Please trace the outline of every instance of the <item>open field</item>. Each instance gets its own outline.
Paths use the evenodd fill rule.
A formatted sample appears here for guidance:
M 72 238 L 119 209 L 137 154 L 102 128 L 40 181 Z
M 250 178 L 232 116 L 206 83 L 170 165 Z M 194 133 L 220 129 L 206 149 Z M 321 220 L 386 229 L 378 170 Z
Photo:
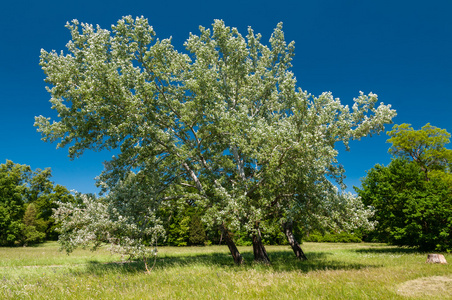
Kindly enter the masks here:
M 425 264 L 427 254 L 378 244 L 346 244 L 304 243 L 302 246 L 310 261 L 297 262 L 288 246 L 266 246 L 273 265 L 253 264 L 252 247 L 239 247 L 246 261 L 245 266 L 235 267 L 226 246 L 192 247 L 184 248 L 160 247 L 155 267 L 150 274 L 145 274 L 143 262 L 120 263 L 121 257 L 102 250 L 95 252 L 78 250 L 68 256 L 63 252 L 58 252 L 58 243 L 47 243 L 41 246 L 22 248 L 0 248 L 0 299 L 296 299 L 452 299 L 452 254 L 444 254 L 449 265 Z

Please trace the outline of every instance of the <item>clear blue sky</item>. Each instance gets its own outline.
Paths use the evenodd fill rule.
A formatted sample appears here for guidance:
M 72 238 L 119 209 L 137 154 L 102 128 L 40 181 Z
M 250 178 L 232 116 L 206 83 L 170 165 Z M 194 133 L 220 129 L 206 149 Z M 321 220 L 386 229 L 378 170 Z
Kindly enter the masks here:
M 452 106 L 452 0 L 432 1 L 341 1 L 337 0 L 303 1 L 245 1 L 138 1 L 134 0 L 86 1 L 17 1 L 2 2 L 0 57 L 0 164 L 7 159 L 36 168 L 52 168 L 54 182 L 83 193 L 99 191 L 94 187 L 94 179 L 103 169 L 102 162 L 110 158 L 112 154 L 87 152 L 82 157 L 71 162 L 67 156 L 67 149 L 56 149 L 56 144 L 43 143 L 33 124 L 36 115 L 56 116 L 50 109 L 49 96 L 45 89 L 44 75 L 39 65 L 40 49 L 63 51 L 71 35 L 63 25 L 73 19 L 107 28 L 125 15 L 146 16 L 160 38 L 173 37 L 173 43 L 178 50 L 183 50 L 182 44 L 191 32 L 198 33 L 198 26 L 210 27 L 214 19 L 223 19 L 228 26 L 237 27 L 244 35 L 248 26 L 263 34 L 263 41 L 268 41 L 273 28 L 282 20 L 287 41 L 295 40 L 296 50 L 293 71 L 301 88 L 315 95 L 328 91 L 348 104 L 362 91 L 366 93 L 373 92 L 379 95 L 380 101 L 391 104 L 398 112 L 395 123 L 411 123 L 416 129 L 428 123 L 452 132 L 451 110 Z M 348 187 L 360 184 L 360 178 L 377 163 L 389 164 L 387 136 L 384 134 L 352 143 L 352 151 L 340 153 L 339 159 L 346 169 Z

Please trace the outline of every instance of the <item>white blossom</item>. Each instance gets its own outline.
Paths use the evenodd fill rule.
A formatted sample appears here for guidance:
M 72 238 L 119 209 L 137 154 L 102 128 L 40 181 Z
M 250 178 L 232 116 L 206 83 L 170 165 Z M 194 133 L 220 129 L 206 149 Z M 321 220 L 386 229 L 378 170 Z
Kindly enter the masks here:
M 122 19 L 109 31 L 73 20 L 67 26 L 72 35 L 67 54 L 41 51 L 41 65 L 46 75 L 53 109 L 57 110 L 59 118 L 55 122 L 42 116 L 36 118 L 36 125 L 46 141 L 58 141 L 58 147 L 68 146 L 71 158 L 79 157 L 86 150 L 118 149 L 120 154 L 107 162 L 105 171 L 99 176 L 99 185 L 110 193 L 102 201 L 85 199 L 82 208 L 63 204 L 55 213 L 62 224 L 62 243 L 68 249 L 92 242 L 109 241 L 124 252 L 132 254 L 145 252 L 140 234 L 152 237 L 162 232 L 155 212 L 170 199 L 192 200 L 206 211 L 203 219 L 210 226 L 224 224 L 233 229 L 256 230 L 256 225 L 273 215 L 307 224 L 332 223 L 345 226 L 344 219 L 359 227 L 370 212 L 360 205 L 359 199 L 339 192 L 332 183 L 342 184 L 344 170 L 337 160 L 337 143 L 342 142 L 348 148 L 349 141 L 380 132 L 396 115 L 389 105 L 377 104 L 377 95 L 360 93 L 351 109 L 327 91 L 316 97 L 300 89 L 290 68 L 294 52 L 294 42 L 286 43 L 281 23 L 274 31 L 267 46 L 260 42 L 261 37 L 250 28 L 246 37 L 217 19 L 210 30 L 201 26 L 199 35 L 191 34 L 185 44 L 186 51 L 182 54 L 173 47 L 170 39 L 155 39 L 156 34 L 145 18 L 133 18 L 129 16 Z

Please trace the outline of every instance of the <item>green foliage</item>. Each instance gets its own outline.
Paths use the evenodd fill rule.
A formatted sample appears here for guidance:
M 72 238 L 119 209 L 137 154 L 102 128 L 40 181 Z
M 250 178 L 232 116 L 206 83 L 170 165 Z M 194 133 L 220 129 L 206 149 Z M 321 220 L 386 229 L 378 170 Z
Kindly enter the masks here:
M 271 219 L 269 217 L 266 221 L 261 223 L 262 229 L 262 241 L 264 245 L 287 245 L 288 243 L 287 239 L 281 227 L 282 227 L 280 219 L 275 218 Z M 294 231 L 295 238 L 299 241 L 300 239 L 299 232 L 299 228 L 295 226 Z
M 266 221 L 261 223 L 260 225 L 262 228 L 262 243 L 265 245 L 288 245 L 287 239 L 284 233 L 281 229 L 281 225 L 278 219 L 267 219 Z M 252 245 L 252 240 L 249 232 L 245 230 L 234 231 L 233 240 L 237 246 L 248 246 Z
M 163 243 L 169 246 L 186 246 L 190 245 L 189 237 L 190 239 L 191 222 L 192 218 L 195 213 L 195 211 L 191 205 L 184 201 L 178 201 L 178 199 L 174 199 L 173 201 L 168 201 L 164 207 L 160 208 L 158 214 L 159 218 L 163 220 L 163 225 L 166 232 L 166 241 Z
M 236 231 L 233 236 L 233 239 L 236 245 L 239 246 L 251 246 L 252 244 L 252 242 L 248 232 L 244 231 Z
M 5 164 L 0 164 L 0 246 L 14 245 L 15 242 L 20 238 L 22 225 L 22 220 L 25 209 L 24 210 L 25 196 L 27 187 L 25 186 L 27 178 L 31 170 L 26 166 L 14 164 L 12 161 L 7 160 Z
M 333 233 L 322 233 L 318 231 L 314 231 L 307 236 L 303 238 L 303 241 L 308 242 L 322 242 L 343 243 L 358 243 L 362 242 L 362 241 L 360 237 L 354 234 L 345 232 Z
M 29 245 L 43 242 L 45 238 L 45 234 L 44 232 L 40 232 L 36 227 L 37 226 L 25 226 L 22 230 L 22 236 L 20 241 L 19 242 L 25 246 Z
M 29 166 L 16 164 L 11 161 L 7 160 L 5 164 L 0 164 L 0 246 L 7 246 L 27 244 L 41 242 L 45 239 L 55 239 L 56 237 L 54 221 L 52 217 L 52 209 L 57 207 L 56 201 L 73 201 L 73 197 L 66 188 L 58 185 L 56 186 L 50 181 L 51 173 L 50 169 L 32 171 Z
M 33 203 L 28 204 L 24 215 L 23 222 L 23 234 L 21 242 L 25 245 L 33 244 L 43 242 L 46 236 L 45 231 L 48 226 L 47 226 L 46 222 L 42 219 L 37 219 L 37 212 L 36 205 Z
M 418 247 L 425 250 L 452 251 L 452 176 L 450 167 L 452 162 L 452 151 L 444 147 L 450 142 L 450 134 L 445 130 L 427 124 L 419 130 L 415 130 L 408 124 L 395 125 L 388 133 L 389 137 L 388 142 L 393 143 L 389 151 L 395 156 L 388 166 L 377 165 L 368 172 L 366 177 L 362 181 L 362 189 L 355 188 L 365 204 L 373 206 L 375 210 L 374 218 L 378 223 L 375 231 L 368 232 L 367 240 L 383 241 L 402 246 Z
M 189 241 L 191 245 L 204 245 L 206 241 L 206 233 L 204 227 L 198 214 L 197 215 L 196 213 L 192 215 L 190 223 L 189 236 Z
M 435 170 L 450 172 L 450 166 L 452 162 L 452 150 L 445 148 L 445 145 L 450 142 L 450 135 L 445 129 L 441 129 L 427 124 L 419 130 L 415 130 L 408 124 L 403 124 L 399 125 L 394 125 L 393 129 L 387 133 L 391 138 L 387 141 L 393 144 L 389 150 L 395 157 L 405 158 L 415 162 L 426 173 Z
M 172 246 L 204 245 L 207 241 L 207 236 L 199 214 L 193 207 L 186 203 L 178 203 L 176 202 L 174 207 L 168 209 L 169 214 L 165 217 L 170 220 L 164 225 L 167 233 L 167 240 L 166 244 Z
M 261 44 L 261 36 L 249 28 L 245 36 L 216 19 L 209 30 L 201 26 L 199 34 L 190 34 L 181 52 L 176 50 L 169 39 L 158 39 L 147 19 L 126 16 L 108 30 L 73 21 L 67 25 L 72 37 L 67 46 L 67 53 L 41 51 L 40 64 L 46 75 L 52 106 L 59 115 L 55 122 L 42 116 L 36 117 L 36 125 L 44 141 L 58 141 L 58 147 L 67 147 L 71 158 L 79 157 L 87 150 L 117 149 L 119 154 L 106 164 L 105 170 L 98 179 L 105 191 L 112 191 L 133 173 L 136 178 L 131 189 L 140 193 L 142 198 L 133 197 L 125 204 L 106 199 L 106 209 L 115 213 L 102 213 L 108 226 L 113 224 L 108 217 L 121 216 L 135 223 L 137 230 L 152 231 L 143 216 L 136 220 L 130 212 L 149 211 L 158 214 L 160 209 L 175 199 L 192 202 L 203 212 L 202 219 L 208 232 L 218 230 L 219 225 L 233 231 L 246 233 L 244 237 L 262 230 L 269 219 L 322 224 L 348 223 L 352 226 L 365 221 L 368 211 L 352 195 L 340 193 L 333 182 L 342 183 L 344 170 L 338 162 L 336 145 L 341 142 L 348 148 L 349 141 L 381 132 L 397 113 L 388 105 L 378 104 L 378 95 L 359 93 L 352 106 L 344 105 L 329 92 L 314 96 L 299 88 L 294 75 L 290 70 L 295 49 L 294 42 L 286 43 L 281 23 L 276 26 L 267 45 Z M 169 230 L 168 243 L 186 244 L 190 219 L 175 218 Z M 82 236 L 72 236 L 72 240 L 89 239 L 89 234 Z M 70 240 L 70 233 L 80 232 L 68 228 L 66 239 Z M 68 208 L 61 216 L 71 216 Z M 79 222 L 71 217 L 64 222 Z M 104 225 L 96 220 L 97 225 L 105 229 Z M 96 232 L 101 231 L 86 225 Z
M 191 218 L 187 215 L 188 216 L 183 216 L 180 218 L 174 218 L 173 222 L 170 226 L 168 233 L 168 244 L 172 246 L 187 246 L 189 241 L 190 233 L 190 222 Z

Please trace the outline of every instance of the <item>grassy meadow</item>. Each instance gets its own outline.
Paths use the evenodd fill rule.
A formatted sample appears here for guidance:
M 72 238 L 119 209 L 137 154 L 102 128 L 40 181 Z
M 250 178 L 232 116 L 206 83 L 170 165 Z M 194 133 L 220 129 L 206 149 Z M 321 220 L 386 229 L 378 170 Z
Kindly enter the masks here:
M 245 266 L 235 266 L 226 246 L 191 247 L 181 248 L 160 246 L 155 265 L 150 274 L 145 273 L 144 262 L 124 262 L 120 256 L 111 254 L 103 249 L 96 252 L 78 250 L 68 256 L 59 250 L 58 243 L 52 242 L 34 247 L 18 248 L 0 248 L 0 299 L 297 299 L 452 299 L 452 254 L 444 254 L 449 265 L 429 264 L 425 263 L 428 254 L 412 250 L 368 243 L 350 244 L 318 243 L 305 243 L 301 246 L 310 260 L 304 262 L 296 261 L 289 246 L 266 246 L 267 250 L 272 261 L 271 265 L 253 263 L 252 247 L 238 247 L 245 259 Z

